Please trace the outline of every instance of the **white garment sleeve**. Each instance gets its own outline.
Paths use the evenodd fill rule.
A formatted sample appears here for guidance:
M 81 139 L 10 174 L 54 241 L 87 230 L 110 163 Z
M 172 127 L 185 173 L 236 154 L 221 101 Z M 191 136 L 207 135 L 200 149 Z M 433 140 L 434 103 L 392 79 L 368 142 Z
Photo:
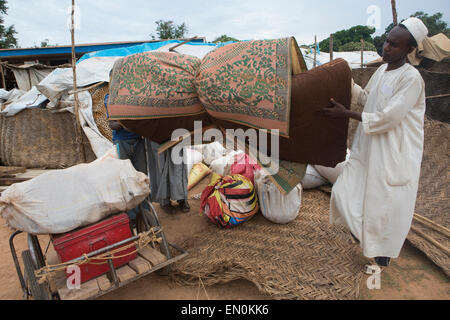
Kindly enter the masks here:
M 366 134 L 371 135 L 381 134 L 391 130 L 399 124 L 418 101 L 420 95 L 424 89 L 423 81 L 420 76 L 416 76 L 410 77 L 406 76 L 401 79 L 399 84 L 392 97 L 388 101 L 386 107 L 381 111 L 373 113 L 362 112 L 362 125 Z

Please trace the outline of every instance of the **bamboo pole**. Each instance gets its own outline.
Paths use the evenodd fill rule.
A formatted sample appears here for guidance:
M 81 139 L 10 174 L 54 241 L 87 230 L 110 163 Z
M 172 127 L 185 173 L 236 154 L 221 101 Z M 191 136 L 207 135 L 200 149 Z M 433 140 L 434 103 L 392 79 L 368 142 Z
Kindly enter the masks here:
M 330 48 L 330 61 L 334 60 L 333 59 L 333 34 L 330 34 L 329 46 Z
M 440 243 L 433 238 L 424 233 L 413 226 L 411 226 L 411 230 L 412 230 L 431 243 L 437 247 L 442 250 L 448 255 L 450 255 L 450 249 Z
M 363 68 L 364 62 L 364 39 L 361 39 L 361 68 Z
M 314 54 L 314 62 L 313 66 L 316 67 L 316 62 L 317 56 L 316 58 L 317 54 L 316 52 L 317 50 L 317 38 L 315 35 L 315 39 Z
M 414 220 L 419 222 L 443 234 L 448 237 L 450 237 L 450 229 L 438 224 L 431 220 L 416 213 L 415 213 L 413 217 Z
M 86 161 L 86 157 L 84 148 L 83 143 L 81 128 L 79 114 L 79 106 L 77 86 L 76 67 L 75 41 L 74 15 L 75 7 L 75 0 L 72 0 L 71 21 L 71 29 L 70 27 L 71 35 L 72 59 L 73 81 L 75 110 L 76 124 L 75 123 L 76 131 L 76 139 L 78 143 L 78 146 L 82 155 L 84 163 Z
M 396 2 L 395 0 L 391 0 L 392 11 L 393 15 L 393 20 L 394 26 L 398 24 L 397 13 L 396 6 Z
M 3 65 L 0 65 L 0 69 L 2 82 L 2 86 L 6 91 L 6 84 L 4 70 Z

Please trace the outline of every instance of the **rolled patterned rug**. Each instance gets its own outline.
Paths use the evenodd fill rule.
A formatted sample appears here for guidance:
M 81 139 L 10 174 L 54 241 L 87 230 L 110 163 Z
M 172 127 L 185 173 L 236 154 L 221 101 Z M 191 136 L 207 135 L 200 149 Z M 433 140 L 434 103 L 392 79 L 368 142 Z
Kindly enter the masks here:
M 345 159 L 347 136 L 348 120 L 326 118 L 318 112 L 329 104 L 329 99 L 333 98 L 349 108 L 351 97 L 351 71 L 346 61 L 339 59 L 308 71 L 294 38 L 247 41 L 226 45 L 211 52 L 201 60 L 191 56 L 174 53 L 150 52 L 133 55 L 118 60 L 114 66 L 110 88 L 110 99 L 108 107 L 110 118 L 118 120 L 129 129 L 160 143 L 169 140 L 174 129 L 183 128 L 192 132 L 196 119 L 205 127 L 213 123 L 225 129 L 251 128 L 273 130 L 278 129 L 280 137 L 280 159 L 295 162 L 333 166 Z

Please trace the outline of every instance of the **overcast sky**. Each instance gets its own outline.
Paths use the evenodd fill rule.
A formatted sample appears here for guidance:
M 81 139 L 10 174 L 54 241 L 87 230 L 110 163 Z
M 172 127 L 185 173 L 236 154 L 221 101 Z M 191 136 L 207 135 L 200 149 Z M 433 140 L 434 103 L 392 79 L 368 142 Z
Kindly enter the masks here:
M 188 27 L 187 36 L 202 36 L 211 41 L 223 34 L 243 40 L 260 39 L 269 39 L 294 36 L 299 44 L 309 44 L 314 42 L 314 34 L 320 42 L 331 33 L 357 25 L 373 24 L 377 26 L 376 36 L 383 33 L 387 25 L 392 22 L 391 0 L 288 0 L 223 0 L 219 1 L 189 0 L 76 0 L 80 13 L 79 28 L 76 32 L 75 40 L 77 44 L 107 42 L 149 40 L 151 32 L 156 34 L 156 20 L 172 20 L 177 24 L 186 23 Z M 70 17 L 70 9 L 71 0 L 7 0 L 9 9 L 5 21 L 6 26 L 13 24 L 17 32 L 18 43 L 20 47 L 31 47 L 39 44 L 45 39 L 49 39 L 49 44 L 70 45 L 70 33 L 67 27 L 67 22 Z M 443 20 L 450 25 L 450 0 L 396 0 L 399 20 L 406 18 L 415 11 L 423 11 L 429 14 L 440 12 L 444 14 Z

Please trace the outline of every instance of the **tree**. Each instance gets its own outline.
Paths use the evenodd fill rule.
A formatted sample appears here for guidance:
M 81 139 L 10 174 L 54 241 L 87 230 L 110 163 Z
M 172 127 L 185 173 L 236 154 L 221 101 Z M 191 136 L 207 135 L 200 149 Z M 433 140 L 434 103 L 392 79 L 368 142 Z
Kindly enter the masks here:
M 187 31 L 188 30 L 186 25 L 183 21 L 183 23 L 179 25 L 175 25 L 173 21 L 167 21 L 159 20 L 155 22 L 157 26 L 156 30 L 157 36 L 157 38 L 155 35 L 151 34 L 152 39 L 171 39 L 184 38 Z
M 359 42 L 362 38 L 366 42 L 373 42 L 371 35 L 375 32 L 375 28 L 367 26 L 358 25 L 346 30 L 342 30 L 337 32 L 333 34 L 333 45 L 334 51 L 339 51 L 341 46 L 351 42 Z M 329 44 L 329 37 L 319 43 L 319 47 L 321 51 L 328 52 L 330 51 Z
M 12 25 L 8 27 L 3 26 L 4 20 L 2 16 L 0 16 L 0 48 L 12 48 L 17 47 L 17 40 L 15 37 L 16 32 L 13 25 Z M 6 0 L 0 0 L 0 14 L 6 14 L 7 12 L 8 7 L 6 5 Z
M 450 29 L 448 28 L 447 27 L 447 23 L 441 20 L 443 16 L 443 14 L 439 12 L 431 16 L 421 11 L 417 12 L 410 16 L 412 17 L 416 17 L 422 20 L 427 27 L 429 32 L 428 35 L 430 37 L 440 33 L 444 33 L 447 37 L 450 37 Z
M 224 42 L 233 41 L 238 42 L 239 40 L 235 38 L 227 36 L 225 33 L 224 35 L 220 35 L 222 36 L 216 38 L 213 42 L 213 43 Z
M 441 20 L 443 16 L 443 14 L 439 12 L 434 14 L 431 16 L 421 11 L 419 11 L 411 15 L 411 17 L 416 17 L 422 20 L 427 27 L 429 32 L 428 35 L 430 37 L 435 35 L 439 33 L 444 33 L 448 37 L 450 37 L 450 30 L 447 26 L 447 23 Z M 382 55 L 383 48 L 384 42 L 385 42 L 390 31 L 394 28 L 394 24 L 392 23 L 385 29 L 385 33 L 380 36 L 374 38 L 373 42 L 377 49 L 378 54 Z
M 48 38 L 47 38 L 42 41 L 41 41 L 40 45 L 36 45 L 36 42 L 34 45 L 35 48 L 41 48 L 53 46 L 58 46 L 58 44 L 51 44 Z
M 361 42 L 349 42 L 339 47 L 339 51 L 360 51 L 361 49 Z M 376 51 L 376 47 L 372 43 L 368 42 L 364 42 L 364 51 Z

